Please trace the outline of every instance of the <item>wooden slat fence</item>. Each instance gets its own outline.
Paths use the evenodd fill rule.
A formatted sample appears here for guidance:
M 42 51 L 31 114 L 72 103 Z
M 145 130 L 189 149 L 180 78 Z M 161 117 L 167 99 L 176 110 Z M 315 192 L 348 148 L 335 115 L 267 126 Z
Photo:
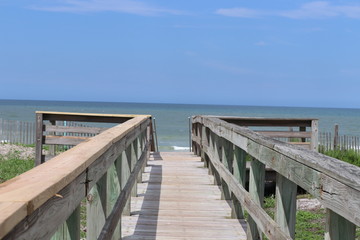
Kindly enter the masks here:
M 248 239 L 259 239 L 263 234 L 270 240 L 295 239 L 296 205 L 297 186 L 299 186 L 316 198 L 326 207 L 325 240 L 355 240 L 355 227 L 360 225 L 360 168 L 344 162 L 324 155 L 312 150 L 305 149 L 295 145 L 275 140 L 244 127 L 239 126 L 214 116 L 193 116 L 192 121 L 192 133 L 193 149 L 196 154 L 200 156 L 222 190 L 224 198 L 232 202 L 234 216 L 240 219 L 244 218 L 244 211 L 248 212 L 248 230 L 247 235 Z M 276 171 L 276 206 L 274 219 L 269 216 L 263 208 L 265 167 L 269 167 Z M 245 190 L 246 161 L 248 154 L 251 159 L 249 181 L 249 191 Z
M 121 215 L 130 215 L 130 197 L 136 193 L 136 183 L 141 180 L 141 174 L 149 157 L 150 151 L 153 145 L 151 141 L 151 116 L 143 115 L 127 116 L 127 120 L 97 135 L 44 163 L 0 185 L 0 239 L 80 239 L 80 204 L 85 201 L 86 209 L 86 229 L 87 239 L 121 239 Z M 48 118 L 61 118 L 68 114 L 52 114 L 46 113 Z M 96 119 L 115 120 L 108 116 L 101 117 L 97 114 Z M 86 121 L 86 114 L 82 114 L 81 118 Z M 94 119 L 94 115 L 89 115 L 89 119 Z M 121 116 L 112 116 L 121 118 Z
M 325 151 L 330 150 L 351 150 L 355 151 L 359 153 L 360 151 L 360 137 L 356 136 L 341 135 L 337 135 L 330 132 L 321 132 L 319 135 L 319 143 L 321 150 Z
M 34 122 L 27 122 L 23 121 L 11 120 L 0 119 L 0 143 L 23 144 L 35 144 L 36 138 L 35 140 L 36 126 Z M 105 128 L 94 128 L 89 126 L 82 123 L 69 121 L 56 121 L 56 126 L 61 126 L 74 127 L 73 130 L 76 130 L 76 127 L 83 128 L 87 128 L 92 129 L 86 132 L 81 133 L 74 131 L 66 132 L 65 130 L 63 133 L 58 130 L 62 128 L 55 129 L 51 129 L 50 124 L 50 122 L 46 123 L 46 131 L 57 131 L 56 136 L 69 136 L 90 137 L 94 136 L 105 130 Z M 71 145 L 66 146 L 69 148 Z
M 30 122 L 18 121 L 12 120 L 0 119 L 0 143 L 11 143 L 30 144 L 34 144 L 35 142 L 35 131 L 36 127 L 34 122 Z

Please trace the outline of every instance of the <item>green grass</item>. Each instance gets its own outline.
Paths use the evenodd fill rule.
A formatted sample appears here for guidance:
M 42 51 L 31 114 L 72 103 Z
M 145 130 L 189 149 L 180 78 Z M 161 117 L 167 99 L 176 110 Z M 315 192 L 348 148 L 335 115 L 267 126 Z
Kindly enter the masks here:
M 296 217 L 296 221 L 295 236 L 297 240 L 320 240 L 324 239 L 324 229 L 325 213 L 323 209 L 320 209 L 315 211 L 305 211 L 301 210 L 297 211 Z M 274 219 L 275 207 L 275 196 L 271 196 L 264 199 L 264 210 L 268 213 L 270 217 Z
M 296 239 L 303 240 L 320 240 L 324 239 L 325 227 L 325 210 L 323 209 L 318 209 L 320 210 L 312 211 L 307 211 L 301 210 L 297 211 L 296 216 L 296 220 L 295 235 Z
M 328 156 L 344 161 L 349 163 L 360 167 L 360 154 L 353 150 L 329 150 L 325 151 L 320 148 L 320 152 Z
M 0 155 L 0 183 L 4 182 L 8 180 L 21 174 L 22 173 L 27 171 L 34 167 L 34 159 L 24 159 L 20 157 L 20 153 L 15 151 L 10 153 L 5 156 Z

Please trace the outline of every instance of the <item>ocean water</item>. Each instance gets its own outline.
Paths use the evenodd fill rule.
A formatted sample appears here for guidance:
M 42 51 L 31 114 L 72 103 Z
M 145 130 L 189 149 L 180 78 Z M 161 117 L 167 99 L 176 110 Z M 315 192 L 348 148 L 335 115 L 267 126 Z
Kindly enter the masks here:
M 8 100 L 0 100 L 0 118 L 10 120 L 35 121 L 35 111 L 55 111 L 93 113 L 136 114 L 149 114 L 155 117 L 159 146 L 160 151 L 184 151 L 188 150 L 189 144 L 189 117 L 195 115 L 213 115 L 251 117 L 269 117 L 292 118 L 314 118 L 319 119 L 319 127 L 320 131 L 332 132 L 335 124 L 339 124 L 340 134 L 356 136 L 360 136 L 360 109 L 320 108 L 294 107 L 275 107 L 253 106 L 236 106 L 214 105 L 165 104 L 141 103 L 90 102 L 58 101 L 40 101 Z

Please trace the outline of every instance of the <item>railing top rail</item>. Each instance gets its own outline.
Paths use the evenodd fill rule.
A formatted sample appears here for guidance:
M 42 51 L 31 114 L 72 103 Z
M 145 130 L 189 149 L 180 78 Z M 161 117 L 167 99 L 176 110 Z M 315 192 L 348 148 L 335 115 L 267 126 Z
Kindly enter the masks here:
M 133 118 L 138 116 L 147 117 L 151 118 L 151 115 L 145 115 L 123 114 L 108 114 L 86 113 L 82 113 L 64 112 L 60 112 L 40 111 L 36 111 L 36 114 L 42 114 L 44 120 L 70 121 L 89 122 L 115 123 L 122 123 Z
M 150 124 L 150 117 L 146 115 L 138 115 L 123 123 L 107 130 L 85 142 L 81 143 L 75 147 L 32 169 L 4 183 L 0 184 L 0 238 L 8 232 L 18 223 L 28 215 L 32 213 L 49 199 L 54 196 L 62 189 L 74 180 L 78 176 L 82 173 L 96 160 L 101 156 L 116 142 L 120 140 L 137 128 Z
M 245 117 L 223 116 L 209 115 L 205 115 L 201 117 L 217 118 L 225 121 L 231 123 L 244 126 L 270 126 L 291 127 L 311 127 L 313 121 L 317 121 L 319 119 L 313 118 L 277 118 L 255 117 Z

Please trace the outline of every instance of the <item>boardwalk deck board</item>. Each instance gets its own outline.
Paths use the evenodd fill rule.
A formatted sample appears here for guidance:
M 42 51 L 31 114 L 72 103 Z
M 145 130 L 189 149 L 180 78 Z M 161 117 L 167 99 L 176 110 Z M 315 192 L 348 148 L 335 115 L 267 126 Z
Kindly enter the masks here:
M 122 225 L 122 231 L 123 239 L 128 240 L 139 239 L 137 240 L 176 239 L 222 239 L 226 240 L 241 239 L 246 239 L 246 224 L 243 220 L 231 219 L 231 212 L 230 201 L 221 200 L 221 192 L 218 186 L 213 185 L 214 180 L 212 176 L 208 175 L 208 170 L 204 168 L 200 158 L 188 153 L 161 153 L 152 155 L 145 170 L 142 183 L 138 183 L 138 196 L 132 198 L 131 209 L 131 216 L 123 216 Z

